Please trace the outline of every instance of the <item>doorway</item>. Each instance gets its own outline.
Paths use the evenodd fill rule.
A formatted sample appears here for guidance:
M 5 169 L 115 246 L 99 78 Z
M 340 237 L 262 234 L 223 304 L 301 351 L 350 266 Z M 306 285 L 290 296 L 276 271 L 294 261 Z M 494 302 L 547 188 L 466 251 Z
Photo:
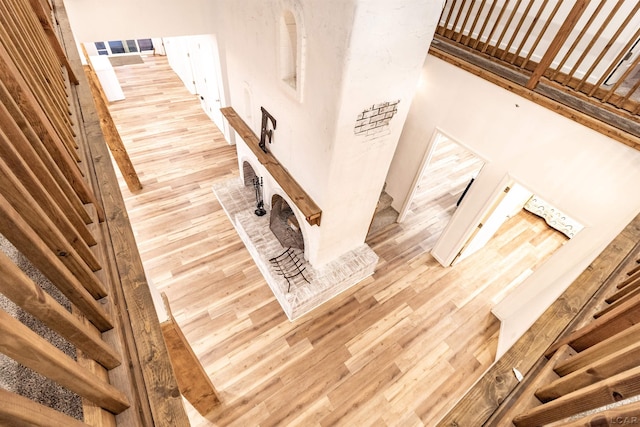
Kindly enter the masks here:
M 473 185 L 473 181 L 484 165 L 484 161 L 472 152 L 450 137 L 439 131 L 435 131 L 430 146 L 424 158 L 420 169 L 414 180 L 410 195 L 405 202 L 399 214 L 398 221 L 407 224 L 411 224 L 418 221 L 429 221 L 424 226 L 433 230 L 430 238 L 431 244 L 435 242 Z

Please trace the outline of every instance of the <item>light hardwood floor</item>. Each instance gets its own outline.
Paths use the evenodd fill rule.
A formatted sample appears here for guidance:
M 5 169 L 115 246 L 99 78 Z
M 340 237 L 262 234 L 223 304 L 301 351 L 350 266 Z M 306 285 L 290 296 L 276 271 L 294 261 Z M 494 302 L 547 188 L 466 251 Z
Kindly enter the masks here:
M 444 189 L 442 194 L 417 197 L 405 223 L 388 225 L 367 241 L 381 258 L 374 275 L 295 322 L 288 321 L 211 190 L 212 183 L 239 175 L 235 152 L 201 110 L 196 96 L 190 95 L 162 57 L 147 57 L 144 64 L 115 68 L 127 99 L 112 104 L 110 108 L 145 189 L 131 195 L 121 178 L 121 187 L 148 277 L 169 299 L 175 316 L 219 393 L 223 404 L 205 418 L 187 406 L 193 426 L 365 426 L 433 426 L 494 360 L 499 323 L 490 313 L 492 299 L 527 269 L 541 262 L 566 240 L 536 217 L 525 212 L 509 220 L 485 249 L 452 268 L 442 268 L 429 254 L 430 247 L 446 223 L 462 188 Z M 441 213 L 435 216 L 429 206 Z

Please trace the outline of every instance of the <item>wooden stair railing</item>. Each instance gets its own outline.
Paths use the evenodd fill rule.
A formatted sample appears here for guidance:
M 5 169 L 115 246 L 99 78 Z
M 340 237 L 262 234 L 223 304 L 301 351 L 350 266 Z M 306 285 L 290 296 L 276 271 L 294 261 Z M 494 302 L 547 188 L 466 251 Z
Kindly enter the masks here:
M 86 78 L 83 72 L 62 1 L 54 1 L 55 17 L 47 16 L 54 11 L 40 0 L 0 0 L 0 230 L 4 249 L 11 244 L 41 275 L 20 268 L 22 261 L 9 251 L 0 251 L 0 293 L 62 337 L 76 350 L 77 358 L 72 358 L 26 326 L 17 316 L 0 308 L 0 353 L 54 381 L 82 398 L 83 420 L 78 420 L 9 390 L 0 390 L 0 425 L 73 426 L 185 426 L 189 425 L 141 263 Z M 45 280 L 63 294 L 69 304 L 58 302 L 38 284 Z
M 548 360 L 535 376 L 527 378 L 527 385 L 521 390 L 518 398 L 508 404 L 508 408 L 491 421 L 497 425 L 513 425 L 517 427 L 536 426 L 558 423 L 552 425 L 586 425 L 597 420 L 597 425 L 613 425 L 619 417 L 636 416 L 636 422 L 640 422 L 640 404 L 632 400 L 620 405 L 621 401 L 640 395 L 640 298 L 630 298 L 624 302 L 616 301 L 605 309 L 597 311 L 590 322 L 571 333 L 551 346 L 546 355 Z M 631 258 L 626 267 L 627 274 L 621 278 L 617 287 L 622 289 L 633 284 L 637 273 L 637 259 Z M 610 404 L 620 404 L 615 409 L 602 409 Z M 600 414 L 581 415 L 585 412 L 599 410 Z M 639 256 L 640 250 L 637 246 L 634 253 Z

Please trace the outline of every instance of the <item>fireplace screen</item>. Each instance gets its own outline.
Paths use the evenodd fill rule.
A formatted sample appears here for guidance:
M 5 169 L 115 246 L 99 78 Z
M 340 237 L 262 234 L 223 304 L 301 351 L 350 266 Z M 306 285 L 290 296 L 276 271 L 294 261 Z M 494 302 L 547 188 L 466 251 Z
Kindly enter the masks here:
M 290 247 L 304 250 L 304 244 L 302 231 L 293 211 L 287 202 L 280 195 L 273 195 L 272 200 L 270 223 L 270 229 L 284 248 Z

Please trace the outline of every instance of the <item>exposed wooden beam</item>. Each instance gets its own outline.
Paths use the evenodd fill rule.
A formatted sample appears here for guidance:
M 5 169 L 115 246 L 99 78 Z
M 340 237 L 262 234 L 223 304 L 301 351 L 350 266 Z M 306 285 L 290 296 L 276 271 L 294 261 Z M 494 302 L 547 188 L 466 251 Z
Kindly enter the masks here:
M 142 185 L 121 138 L 114 123 L 108 108 L 104 93 L 96 73 L 90 65 L 86 65 L 84 68 L 100 119 L 100 124 L 104 134 L 107 143 L 116 163 L 124 178 L 130 191 L 134 192 L 142 190 Z M 88 64 L 90 64 L 90 60 L 85 49 L 84 53 Z
M 64 65 L 68 73 L 69 78 L 71 82 L 77 85 L 79 81 L 72 68 L 52 27 L 50 18 L 47 11 L 45 11 L 44 6 L 40 0 L 30 0 L 30 4 L 42 26 L 48 39 L 58 58 Z
M 165 308 L 169 319 L 161 323 L 162 332 L 181 393 L 201 415 L 205 416 L 220 404 L 216 391 L 209 377 L 202 366 L 172 314 L 166 294 L 162 293 Z
M 224 107 L 221 111 L 231 126 L 241 137 L 256 156 L 258 160 L 270 173 L 303 214 L 310 225 L 320 225 L 322 211 L 317 205 L 288 172 L 271 153 L 266 153 L 259 148 L 259 139 L 242 119 L 240 118 L 232 107 Z

